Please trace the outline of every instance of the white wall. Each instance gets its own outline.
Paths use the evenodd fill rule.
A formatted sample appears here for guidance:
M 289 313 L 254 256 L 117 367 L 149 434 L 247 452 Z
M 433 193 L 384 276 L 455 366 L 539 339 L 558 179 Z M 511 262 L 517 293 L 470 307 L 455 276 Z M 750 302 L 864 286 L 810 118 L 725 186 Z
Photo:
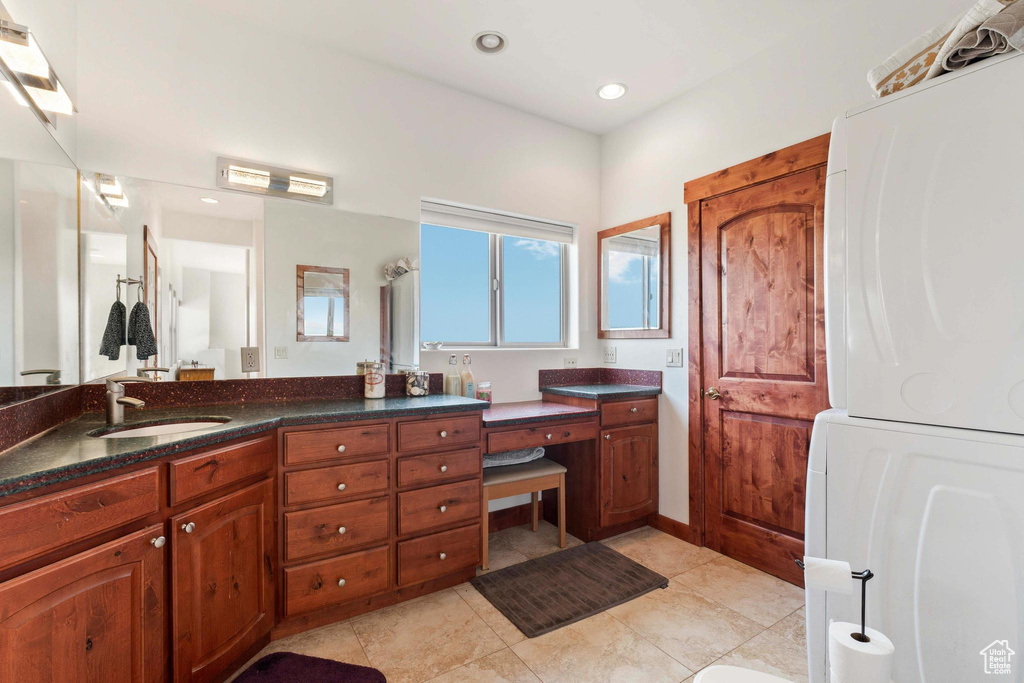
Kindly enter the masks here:
M 864 74 L 921 31 L 966 8 L 963 0 L 895 2 L 872 0 L 844 7 L 816 27 L 695 88 L 637 120 L 604 136 L 601 145 L 601 227 L 609 227 L 670 210 L 673 218 L 672 262 L 673 282 L 672 340 L 612 341 L 601 344 L 617 346 L 618 366 L 664 370 L 664 393 L 661 400 L 660 452 L 660 513 L 679 521 L 688 522 L 687 417 L 687 368 L 664 368 L 666 348 L 687 347 L 686 209 L 683 194 L 684 182 L 829 131 L 834 116 L 872 98 Z

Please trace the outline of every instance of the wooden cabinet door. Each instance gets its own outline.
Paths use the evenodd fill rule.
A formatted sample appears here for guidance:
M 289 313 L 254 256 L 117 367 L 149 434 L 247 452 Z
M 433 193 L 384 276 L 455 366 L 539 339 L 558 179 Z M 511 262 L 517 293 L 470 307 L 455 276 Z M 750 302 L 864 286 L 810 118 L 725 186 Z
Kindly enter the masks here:
M 795 583 L 802 582 L 802 573 L 792 560 L 803 555 L 805 482 L 809 441 L 814 415 L 827 408 L 824 332 L 823 253 L 823 213 L 825 170 L 822 166 L 701 202 L 704 451 L 706 546 Z
M 632 427 L 626 427 L 602 431 L 600 460 L 601 496 L 600 521 L 602 527 L 639 519 L 657 511 L 658 501 L 658 483 L 657 470 L 658 464 L 657 423 Z
M 0 584 L 0 681 L 32 683 L 39 681 L 65 681 L 105 683 L 126 681 L 151 683 L 167 680 L 165 599 L 165 552 L 150 541 L 163 535 L 163 526 L 154 526 Z
M 172 588 L 174 653 L 173 668 L 175 681 L 207 681 L 213 679 L 272 628 L 274 617 L 273 533 L 274 525 L 273 486 L 268 480 L 227 495 L 172 518 Z

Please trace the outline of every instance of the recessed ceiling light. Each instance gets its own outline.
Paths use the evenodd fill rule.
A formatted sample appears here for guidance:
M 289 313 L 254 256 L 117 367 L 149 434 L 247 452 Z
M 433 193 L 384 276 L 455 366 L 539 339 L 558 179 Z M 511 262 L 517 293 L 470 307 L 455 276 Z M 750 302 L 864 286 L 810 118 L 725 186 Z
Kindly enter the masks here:
M 212 204 L 218 204 L 220 200 L 210 197 L 201 197 L 200 200 L 201 201 L 205 203 Z
M 624 84 L 618 83 L 611 83 L 604 85 L 597 90 L 597 95 L 601 98 L 607 100 L 612 100 L 620 98 L 627 92 L 627 88 Z
M 507 40 L 503 34 L 495 31 L 484 31 L 474 36 L 473 43 L 474 47 L 479 51 L 485 54 L 495 54 L 504 50 L 507 45 Z

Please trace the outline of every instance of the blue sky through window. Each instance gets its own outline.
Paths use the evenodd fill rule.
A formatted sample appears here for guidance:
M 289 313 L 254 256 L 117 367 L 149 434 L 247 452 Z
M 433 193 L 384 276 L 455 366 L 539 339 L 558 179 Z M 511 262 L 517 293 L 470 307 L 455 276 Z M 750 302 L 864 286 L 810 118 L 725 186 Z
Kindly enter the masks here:
M 490 292 L 489 237 L 486 233 L 422 224 L 421 229 L 421 335 L 423 341 L 467 342 L 486 343 L 490 340 Z
M 607 285 L 609 329 L 642 328 L 644 303 L 643 298 L 643 257 L 639 254 L 622 251 L 608 251 L 607 256 Z
M 561 261 L 562 254 L 561 245 L 554 242 L 506 236 L 502 238 L 504 310 L 504 341 L 515 343 L 547 343 L 556 344 L 561 341 L 562 266 Z

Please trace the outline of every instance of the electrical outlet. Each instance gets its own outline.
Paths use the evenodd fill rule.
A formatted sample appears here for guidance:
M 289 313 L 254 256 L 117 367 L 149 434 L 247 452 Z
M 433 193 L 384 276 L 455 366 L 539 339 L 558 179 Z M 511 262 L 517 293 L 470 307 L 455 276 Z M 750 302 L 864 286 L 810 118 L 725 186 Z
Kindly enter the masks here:
M 609 346 L 604 348 L 604 362 L 612 364 L 617 363 L 617 347 L 613 346 Z
M 667 349 L 666 358 L 666 367 L 683 367 L 683 349 L 679 348 L 672 348 Z
M 288 347 L 284 346 L 278 346 L 274 348 L 275 359 L 288 359 Z
M 259 372 L 259 347 L 241 347 L 241 368 L 242 372 Z
M 564 358 L 564 369 L 577 369 L 577 358 Z

